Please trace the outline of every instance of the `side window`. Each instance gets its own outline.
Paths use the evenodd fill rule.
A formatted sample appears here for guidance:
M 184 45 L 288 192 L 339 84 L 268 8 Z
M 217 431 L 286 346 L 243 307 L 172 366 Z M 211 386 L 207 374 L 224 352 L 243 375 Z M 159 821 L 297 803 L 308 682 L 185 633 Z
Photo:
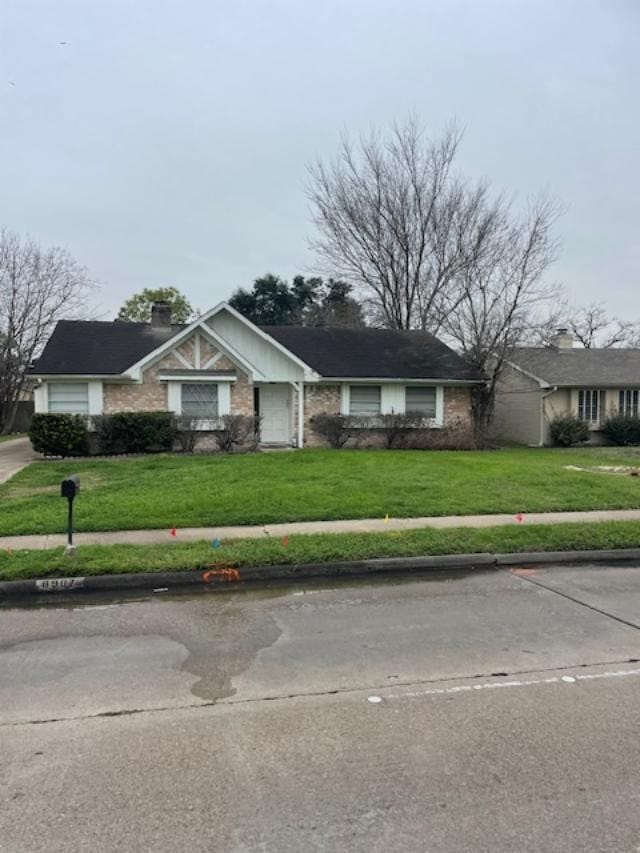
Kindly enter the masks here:
M 432 418 L 436 418 L 436 391 L 435 387 L 419 386 L 406 386 L 405 412 L 410 413 L 418 413 L 423 417 Z
M 50 382 L 48 385 L 48 413 L 88 414 L 89 410 L 89 394 L 87 382 Z
M 352 385 L 350 388 L 350 402 L 349 413 L 352 415 L 376 415 L 380 413 L 381 409 L 381 387 L 369 385 Z
M 619 390 L 619 412 L 622 414 L 637 417 L 639 413 L 639 397 L 640 393 L 638 389 Z
M 581 389 L 578 393 L 578 417 L 588 422 L 598 422 L 600 411 L 600 391 L 596 389 Z
M 181 410 L 183 415 L 202 418 L 213 418 L 218 416 L 218 388 L 217 384 L 211 383 L 182 383 L 181 388 Z

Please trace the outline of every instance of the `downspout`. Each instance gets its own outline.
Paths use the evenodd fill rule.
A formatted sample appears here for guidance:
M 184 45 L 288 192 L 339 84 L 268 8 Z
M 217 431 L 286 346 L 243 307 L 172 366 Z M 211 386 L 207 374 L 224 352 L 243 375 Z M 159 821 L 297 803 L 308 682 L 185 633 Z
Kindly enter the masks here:
M 290 382 L 297 394 L 298 403 L 297 418 L 297 439 L 296 443 L 298 448 L 304 448 L 304 381 L 298 382 Z
M 539 446 L 544 446 L 544 428 L 545 406 L 545 401 L 547 397 L 554 393 L 559 389 L 555 386 L 541 396 L 540 421 L 540 437 Z

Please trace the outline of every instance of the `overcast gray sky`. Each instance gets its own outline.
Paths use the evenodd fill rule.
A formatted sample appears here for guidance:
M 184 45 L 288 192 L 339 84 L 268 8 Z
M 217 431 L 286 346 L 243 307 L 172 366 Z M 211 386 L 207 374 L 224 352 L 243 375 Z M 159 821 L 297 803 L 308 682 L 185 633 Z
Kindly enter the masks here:
M 314 265 L 306 243 L 312 231 L 304 189 L 306 163 L 315 156 L 332 157 L 342 128 L 354 134 L 414 113 L 436 134 L 452 117 L 467 128 L 458 166 L 523 199 L 545 189 L 567 207 L 557 230 L 564 249 L 553 276 L 565 283 L 577 301 L 605 298 L 612 312 L 639 318 L 640 222 L 640 2 L 633 0 L 249 0 L 245 2 L 136 0 L 2 0 L 0 12 L 1 224 L 50 244 L 64 244 L 101 284 L 100 303 L 109 318 L 125 298 L 140 288 L 174 284 L 203 311 L 266 271 L 289 277 Z

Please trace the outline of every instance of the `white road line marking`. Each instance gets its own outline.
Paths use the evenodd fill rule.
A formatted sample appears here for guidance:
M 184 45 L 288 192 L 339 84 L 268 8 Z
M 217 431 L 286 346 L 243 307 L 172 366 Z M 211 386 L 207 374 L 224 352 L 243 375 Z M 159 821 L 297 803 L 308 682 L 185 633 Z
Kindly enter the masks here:
M 457 694 L 490 689 L 510 688 L 562 683 L 573 683 L 577 681 L 596 680 L 618 677 L 636 676 L 640 674 L 640 668 L 630 670 L 622 670 L 572 676 L 558 676 L 541 679 L 521 680 L 502 682 L 488 682 L 477 684 L 456 686 L 444 688 L 434 688 L 429 690 L 387 694 L 385 699 L 414 698 L 435 695 Z

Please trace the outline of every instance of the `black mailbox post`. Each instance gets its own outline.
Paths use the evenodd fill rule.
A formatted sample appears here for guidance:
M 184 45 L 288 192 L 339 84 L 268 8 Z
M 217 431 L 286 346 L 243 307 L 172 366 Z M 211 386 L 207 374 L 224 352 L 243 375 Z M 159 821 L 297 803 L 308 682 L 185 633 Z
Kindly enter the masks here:
M 68 548 L 73 548 L 73 500 L 80 490 L 80 481 L 78 475 L 73 475 L 63 480 L 61 484 L 61 496 L 68 499 L 68 523 L 67 527 L 68 541 Z

